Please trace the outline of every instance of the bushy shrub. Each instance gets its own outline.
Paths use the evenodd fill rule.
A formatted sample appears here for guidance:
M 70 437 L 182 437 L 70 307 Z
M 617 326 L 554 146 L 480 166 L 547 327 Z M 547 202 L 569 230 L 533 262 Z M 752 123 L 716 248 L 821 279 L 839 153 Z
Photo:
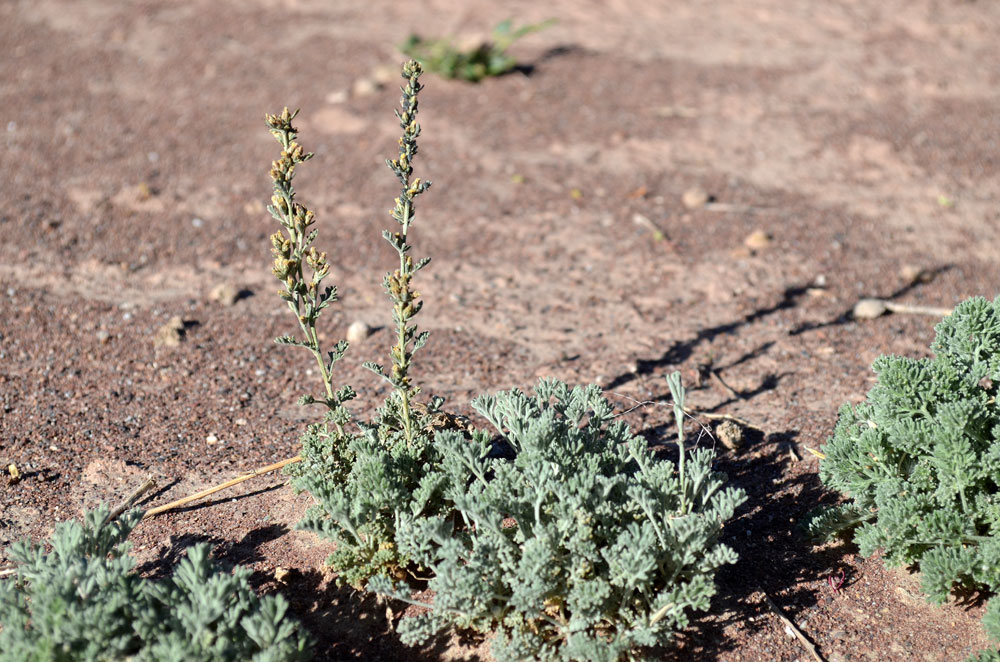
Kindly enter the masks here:
M 718 566 L 735 561 L 735 552 L 717 541 L 723 524 L 746 497 L 740 489 L 724 488 L 724 476 L 712 471 L 713 453 L 703 449 L 689 454 L 683 446 L 683 392 L 677 372 L 668 380 L 674 396 L 680 451 L 678 464 L 656 460 L 644 441 L 618 420 L 597 386 L 571 388 L 558 381 L 541 380 L 532 398 L 516 390 L 475 400 L 474 405 L 506 438 L 506 456 L 501 443 L 440 410 L 440 398 L 421 405 L 408 373 L 413 356 L 428 339 L 413 323 L 422 303 L 413 287 L 413 276 L 430 261 L 409 256 L 414 200 L 431 185 L 411 176 L 420 128 L 416 120 L 421 65 L 413 60 L 403 65 L 404 86 L 397 118 L 403 131 L 398 158 L 386 161 L 402 186 L 391 215 L 399 229 L 382 235 L 399 255 L 399 268 L 384 276 L 395 328 L 388 366 L 364 363 L 393 389 L 370 423 L 355 420 L 344 404 L 356 395 L 350 387 L 333 388 L 332 368 L 348 349 L 344 341 L 324 358 L 315 324 L 322 309 L 335 300 L 336 288 L 319 286 L 329 271 L 326 254 L 315 251 L 314 215 L 297 201 L 292 183 L 295 167 L 312 157 L 298 144 L 293 112 L 267 116 L 268 127 L 282 145 L 281 157 L 271 166 L 274 194 L 270 211 L 284 229 L 272 237 L 275 259 L 273 272 L 285 288 L 279 293 L 299 319 L 301 337 L 279 337 L 278 343 L 305 346 L 317 360 L 326 394 L 304 397 L 303 402 L 325 404 L 326 418 L 305 431 L 300 461 L 289 469 L 296 489 L 309 491 L 316 501 L 299 525 L 337 543 L 328 562 L 345 582 L 412 602 L 405 578 L 422 578 L 437 595 L 426 613 L 403 620 L 399 630 L 407 643 L 417 643 L 446 628 L 496 631 L 494 651 L 498 660 L 547 659 L 608 660 L 637 657 L 639 648 L 665 643 L 687 620 L 689 611 L 707 609 L 715 589 L 712 578 Z
M 413 564 L 410 556 L 396 545 L 396 525 L 402 517 L 445 515 L 452 507 L 444 499 L 445 476 L 434 470 L 441 465 L 443 459 L 433 439 L 433 430 L 441 424 L 434 410 L 414 408 L 415 435 L 408 440 L 403 432 L 398 395 L 393 393 L 371 423 L 360 423 L 361 432 L 342 432 L 328 424 L 312 425 L 302 437 L 302 462 L 291 469 L 296 489 L 308 491 L 316 501 L 298 526 L 335 542 L 336 548 L 326 562 L 338 573 L 340 580 L 360 589 L 376 574 L 385 573 L 399 579 L 406 577 Z
M 458 517 L 424 517 L 408 512 L 399 522 L 397 539 L 400 551 L 431 571 L 434 599 L 425 612 L 403 619 L 399 628 L 404 643 L 420 643 L 444 628 L 496 631 L 492 649 L 497 660 L 614 660 L 638 657 L 637 648 L 665 643 L 687 621 L 690 610 L 707 610 L 714 591 L 713 574 L 720 565 L 736 561 L 736 553 L 717 541 L 723 524 L 746 497 L 740 489 L 724 488 L 724 476 L 711 470 L 713 452 L 703 449 L 690 453 L 682 474 L 672 462 L 656 460 L 644 441 L 616 419 L 597 385 L 572 388 L 557 380 L 541 380 L 532 397 L 516 390 L 478 398 L 473 406 L 501 432 L 514 451 L 514 460 L 491 457 L 491 444 L 484 434 L 470 441 L 457 432 L 438 432 L 434 442 L 441 456 L 438 472 L 446 475 L 445 499 L 453 504 Z M 384 576 L 372 580 L 371 589 L 414 603 L 409 588 Z
M 50 541 L 52 550 L 24 541 L 11 545 L 10 555 L 18 564 L 16 575 L 0 582 L 0 662 L 93 662 L 126 660 L 137 662 L 290 662 L 310 659 L 308 641 L 287 613 L 287 602 L 280 596 L 258 598 L 246 581 L 249 571 L 240 567 L 233 575 L 217 570 L 210 561 L 207 544 L 192 547 L 169 581 L 155 582 L 136 575 L 126 539 L 142 515 L 136 510 L 108 523 L 106 506 L 86 514 L 82 524 L 76 521 L 60 523 Z
M 996 401 L 1000 379 L 1000 296 L 991 302 L 979 296 L 963 302 L 937 326 L 932 358 L 916 359 L 883 355 L 872 364 L 879 379 L 862 405 L 843 405 L 833 437 L 821 449 L 820 480 L 851 499 L 843 505 L 816 513 L 807 526 L 816 537 L 826 537 L 857 526 L 853 539 L 866 556 L 881 548 L 884 560 L 891 566 L 920 565 L 922 588 L 933 602 L 943 602 L 954 587 L 1000 591 L 1000 407 Z M 983 623 L 991 637 L 1000 640 L 1000 603 L 992 600 Z

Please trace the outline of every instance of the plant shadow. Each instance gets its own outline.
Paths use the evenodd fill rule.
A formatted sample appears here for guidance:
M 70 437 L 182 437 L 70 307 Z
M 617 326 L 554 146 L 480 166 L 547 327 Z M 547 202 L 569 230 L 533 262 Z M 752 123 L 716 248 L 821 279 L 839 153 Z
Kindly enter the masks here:
M 729 322 L 700 330 L 694 337 L 688 340 L 676 342 L 659 357 L 651 359 L 639 359 L 634 370 L 622 374 L 612 379 L 603 386 L 603 390 L 609 391 L 628 383 L 640 376 L 648 375 L 668 367 L 680 365 L 690 358 L 702 343 L 710 342 L 720 335 L 734 333 L 738 330 L 776 312 L 794 307 L 810 287 L 807 285 L 795 285 L 785 289 L 780 300 L 772 306 L 760 308 L 739 319 Z M 728 368 L 747 361 L 764 352 L 773 343 L 766 344 L 731 363 Z
M 391 660 L 403 662 L 428 662 L 442 659 L 475 661 L 481 659 L 473 653 L 476 639 L 440 636 L 421 647 L 408 647 L 401 643 L 394 630 L 402 613 L 389 611 L 389 603 L 383 599 L 347 586 L 338 586 L 332 572 L 316 569 L 291 569 L 278 580 L 273 574 L 257 572 L 250 579 L 264 593 L 279 592 L 289 600 L 291 611 L 311 635 L 314 643 L 315 660 Z M 464 656 L 456 645 L 470 652 Z
M 735 550 L 740 557 L 735 564 L 721 567 L 716 576 L 717 591 L 708 613 L 695 614 L 690 625 L 678 634 L 675 645 L 660 651 L 656 659 L 675 661 L 694 659 L 709 660 L 739 649 L 746 637 L 762 629 L 782 626 L 771 617 L 765 596 L 774 602 L 784 614 L 808 633 L 808 627 L 803 625 L 817 609 L 834 597 L 835 592 L 853 579 L 843 573 L 848 568 L 842 560 L 850 545 L 829 545 L 817 549 L 798 527 L 809 512 L 818 506 L 837 503 L 837 497 L 822 486 L 816 473 L 791 466 L 799 461 L 792 452 L 798 430 L 766 434 L 750 429 L 744 446 L 738 453 L 719 448 L 715 468 L 728 476 L 728 485 L 742 488 L 747 494 L 747 500 L 725 527 L 721 541 Z M 671 426 L 664 425 L 647 431 L 651 447 L 672 461 L 677 461 L 676 437 Z

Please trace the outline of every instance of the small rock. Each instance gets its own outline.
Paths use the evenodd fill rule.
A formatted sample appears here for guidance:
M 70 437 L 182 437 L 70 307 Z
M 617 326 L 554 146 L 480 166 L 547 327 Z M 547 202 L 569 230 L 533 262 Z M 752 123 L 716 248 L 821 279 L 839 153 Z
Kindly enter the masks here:
M 103 329 L 101 329 L 96 332 L 96 338 L 100 344 L 107 344 L 110 339 L 110 333 Z
M 185 325 L 181 317 L 175 315 L 164 325 L 157 331 L 154 340 L 154 347 L 169 347 L 179 345 L 183 338 Z
M 931 282 L 934 277 L 934 273 L 913 265 L 904 265 L 900 270 L 900 277 L 909 285 L 918 284 Z
M 685 191 L 682 196 L 682 204 L 688 209 L 694 209 L 703 207 L 709 202 L 710 198 L 709 194 L 701 188 L 695 187 Z
M 770 236 L 764 230 L 756 230 L 749 235 L 748 235 L 744 241 L 744 245 L 751 250 L 759 250 L 769 247 L 772 241 Z
M 727 419 L 724 419 L 717 424 L 715 431 L 717 438 L 723 445 L 731 450 L 736 450 L 742 447 L 745 441 L 743 428 L 735 422 Z
M 328 93 L 325 97 L 325 103 L 332 105 L 336 105 L 345 102 L 348 98 L 348 92 L 345 90 L 336 90 Z
M 276 567 L 274 571 L 274 577 L 277 582 L 285 584 L 290 575 L 290 571 L 282 567 Z
M 364 321 L 358 320 L 350 325 L 347 331 L 346 336 L 347 341 L 352 344 L 357 344 L 367 339 L 371 332 L 371 328 Z
M 205 440 L 207 444 L 212 445 L 218 443 L 218 439 L 216 435 L 212 434 L 209 434 L 206 438 Z
M 390 84 L 398 79 L 400 75 L 400 71 L 398 67 L 394 65 L 378 65 L 372 72 L 372 78 L 378 85 L 385 86 Z
M 352 96 L 357 97 L 361 97 L 370 96 L 376 93 L 381 87 L 377 81 L 369 78 L 362 78 L 355 80 L 352 86 Z
M 245 426 L 249 423 L 248 422 L 245 418 L 238 418 L 234 421 L 234 425 L 239 426 Z
M 881 299 L 861 299 L 853 308 L 853 317 L 856 319 L 873 319 L 882 315 L 886 312 L 887 308 L 885 304 Z
M 240 289 L 229 283 L 220 283 L 213 288 L 210 293 L 210 298 L 227 307 L 234 305 L 239 298 Z

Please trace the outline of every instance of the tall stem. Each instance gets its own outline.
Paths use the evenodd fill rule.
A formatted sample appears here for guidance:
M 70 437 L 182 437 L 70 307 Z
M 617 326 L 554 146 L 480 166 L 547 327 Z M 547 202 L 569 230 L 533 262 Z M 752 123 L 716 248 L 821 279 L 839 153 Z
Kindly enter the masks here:
M 416 325 L 409 325 L 420 309 L 419 294 L 412 290 L 412 276 L 430 260 L 424 259 L 415 263 L 409 255 L 408 233 L 415 214 L 414 199 L 430 187 L 430 182 L 423 182 L 418 178 L 411 180 L 413 160 L 417 153 L 417 140 L 421 126 L 416 122 L 417 108 L 417 95 L 422 88 L 418 80 L 423 70 L 417 62 L 411 61 L 403 65 L 402 75 L 407 84 L 401 88 L 403 94 L 396 114 L 403 132 L 399 142 L 399 157 L 385 161 L 403 187 L 391 214 L 401 228 L 396 233 L 384 232 L 384 236 L 399 254 L 399 269 L 385 276 L 384 283 L 393 305 L 394 321 L 396 325 L 396 343 L 391 352 L 392 366 L 388 374 L 379 366 L 370 366 L 386 378 L 398 393 L 404 435 L 408 443 L 414 439 L 416 432 L 411 409 L 411 400 L 419 390 L 412 386 L 408 372 L 414 352 L 426 342 L 426 333 L 416 335 Z
M 681 514 L 686 514 L 688 510 L 687 497 L 687 484 L 685 466 L 686 451 L 685 446 L 684 419 L 685 411 L 684 404 L 685 392 L 681 380 L 680 372 L 676 371 L 667 376 L 668 386 L 674 401 L 673 409 L 678 432 L 678 441 L 679 457 L 678 468 L 680 484 L 681 502 Z
M 283 147 L 280 158 L 272 163 L 270 174 L 274 184 L 274 193 L 268 210 L 288 234 L 278 232 L 271 236 L 274 257 L 273 274 L 285 287 L 279 294 L 296 317 L 304 339 L 299 340 L 290 336 L 283 336 L 277 339 L 278 343 L 299 345 L 309 349 L 317 362 L 325 393 L 320 399 L 310 396 L 303 398 L 304 403 L 323 402 L 331 412 L 342 410 L 342 402 L 353 397 L 353 391 L 347 386 L 336 392 L 332 382 L 332 366 L 346 350 L 346 343 L 339 343 L 335 351 L 329 353 L 329 363 L 324 359 L 316 326 L 316 322 L 324 308 L 337 299 L 336 287 L 320 288 L 321 282 L 328 274 L 330 268 L 325 255 L 311 246 L 318 232 L 309 229 L 315 222 L 314 213 L 297 202 L 292 184 L 296 166 L 312 158 L 295 140 L 298 132 L 291 123 L 297 113 L 290 113 L 286 107 L 280 115 L 266 115 L 266 121 L 273 135 Z M 335 423 L 338 432 L 343 432 L 341 424 Z M 306 265 L 311 272 L 307 278 Z

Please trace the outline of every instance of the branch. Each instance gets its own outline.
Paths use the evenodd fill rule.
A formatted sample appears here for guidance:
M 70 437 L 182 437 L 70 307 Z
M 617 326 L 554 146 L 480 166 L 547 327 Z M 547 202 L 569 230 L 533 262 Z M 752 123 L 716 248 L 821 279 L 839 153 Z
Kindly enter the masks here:
M 228 481 L 220 485 L 204 490 L 192 495 L 156 508 L 151 509 L 144 514 L 143 519 L 157 515 L 167 511 L 175 509 L 202 498 L 260 475 L 266 474 L 302 460 L 302 456 L 296 456 L 268 466 L 245 475 Z
M 768 606 L 779 618 L 785 625 L 790 630 L 817 662 L 825 662 L 824 658 L 818 653 L 815 646 L 806 636 L 783 612 L 771 599 L 765 592 L 764 598 Z

